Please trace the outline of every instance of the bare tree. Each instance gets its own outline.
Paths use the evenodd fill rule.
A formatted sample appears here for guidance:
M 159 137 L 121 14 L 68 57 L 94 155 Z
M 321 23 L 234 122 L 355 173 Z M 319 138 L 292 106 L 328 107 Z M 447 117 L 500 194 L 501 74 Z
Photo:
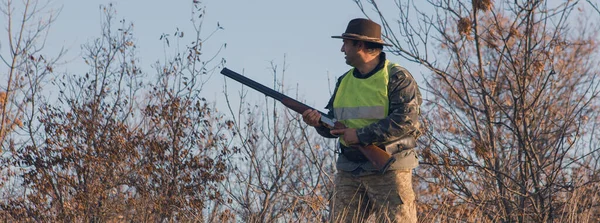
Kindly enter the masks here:
M 237 218 L 245 222 L 315 222 L 326 221 L 328 214 L 328 206 L 331 195 L 333 166 L 334 161 L 333 152 L 334 144 L 330 141 L 316 135 L 313 130 L 303 123 L 301 116 L 286 108 L 278 102 L 266 97 L 264 103 L 250 103 L 246 95 L 256 95 L 260 93 L 242 88 L 239 97 L 240 105 L 233 105 L 227 92 L 226 96 L 230 112 L 234 119 L 232 126 L 236 133 L 240 153 L 236 155 L 235 168 L 228 180 L 223 185 L 231 202 L 229 206 L 234 212 Z M 273 88 L 278 91 L 285 92 L 285 87 L 283 83 L 286 65 L 284 61 L 282 70 L 272 61 Z
M 35 0 L 21 1 L 4 0 L 0 6 L 1 20 L 5 31 L 0 39 L 0 65 L 2 71 L 0 77 L 0 152 L 1 156 L 0 161 L 0 198 L 4 201 L 15 198 L 26 192 L 19 186 L 21 182 L 13 176 L 21 173 L 22 169 L 14 167 L 5 159 L 28 144 L 34 143 L 40 132 L 40 126 L 37 120 L 38 113 L 37 109 L 43 100 L 42 92 L 46 83 L 52 75 L 57 62 L 65 51 L 56 52 L 53 56 L 44 50 L 46 38 L 51 26 L 60 11 L 49 6 L 50 1 L 39 1 Z M 5 214 L 0 209 L 0 216 Z
M 388 50 L 428 69 L 433 74 L 426 79 L 427 102 L 424 109 L 427 135 L 421 142 L 423 165 L 419 170 L 420 206 L 421 220 L 426 221 L 516 222 L 596 222 L 600 216 L 598 206 L 598 143 L 597 139 L 599 81 L 598 56 L 598 24 L 586 18 L 590 12 L 583 9 L 585 1 L 550 2 L 533 0 L 507 1 L 475 0 L 471 1 L 431 0 L 426 2 L 396 1 L 397 18 L 385 15 L 376 1 L 365 1 L 375 12 L 373 18 L 382 22 L 386 39 L 393 45 Z M 362 0 L 354 0 L 365 15 L 370 15 Z
M 16 147 L 15 142 L 19 142 L 34 136 L 38 130 L 35 120 L 37 103 L 42 99 L 39 95 L 48 79 L 47 77 L 51 75 L 57 62 L 64 53 L 62 50 L 51 56 L 44 52 L 46 38 L 51 26 L 60 11 L 49 6 L 50 1 L 41 1 L 35 0 L 19 1 L 5 0 L 0 7 L 5 22 L 6 34 L 4 41 L 0 41 L 0 58 L 6 72 L 1 81 L 0 90 L 0 143 L 3 151 L 7 151 L 10 147 Z M 18 129 L 23 131 L 18 135 L 26 134 L 26 137 L 10 137 L 10 133 Z

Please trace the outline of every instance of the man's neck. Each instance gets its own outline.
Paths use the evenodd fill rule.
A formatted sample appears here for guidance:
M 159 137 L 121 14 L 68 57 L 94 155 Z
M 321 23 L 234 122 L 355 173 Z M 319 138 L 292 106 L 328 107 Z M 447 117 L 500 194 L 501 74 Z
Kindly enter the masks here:
M 376 56 L 371 58 L 367 61 L 364 63 L 360 65 L 355 67 L 362 75 L 370 73 L 373 69 L 375 69 L 379 63 L 379 56 Z

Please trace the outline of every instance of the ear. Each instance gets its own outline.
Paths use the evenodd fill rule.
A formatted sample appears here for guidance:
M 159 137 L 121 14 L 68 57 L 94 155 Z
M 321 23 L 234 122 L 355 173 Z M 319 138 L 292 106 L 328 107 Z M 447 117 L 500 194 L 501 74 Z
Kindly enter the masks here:
M 366 51 L 365 42 L 361 41 L 357 41 L 357 43 L 355 47 L 360 51 Z

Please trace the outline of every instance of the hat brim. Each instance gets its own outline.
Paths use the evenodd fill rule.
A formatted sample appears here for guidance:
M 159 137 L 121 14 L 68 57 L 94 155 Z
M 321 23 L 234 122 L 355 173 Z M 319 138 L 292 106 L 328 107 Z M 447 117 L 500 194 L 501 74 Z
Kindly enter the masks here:
M 393 46 L 393 45 L 385 43 L 384 41 L 380 40 L 374 40 L 365 38 L 350 36 L 331 36 L 331 38 L 343 39 L 356 40 L 360 41 L 369 42 L 380 44 L 386 46 Z

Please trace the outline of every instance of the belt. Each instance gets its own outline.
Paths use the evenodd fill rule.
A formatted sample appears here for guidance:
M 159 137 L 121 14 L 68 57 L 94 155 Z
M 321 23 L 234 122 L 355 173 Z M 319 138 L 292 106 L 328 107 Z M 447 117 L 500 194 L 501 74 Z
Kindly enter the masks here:
M 411 136 L 408 136 L 387 144 L 378 146 L 381 149 L 392 154 L 408 149 L 412 149 L 412 148 L 416 147 L 416 142 L 415 138 Z M 337 143 L 340 147 L 341 154 L 349 160 L 353 162 L 365 162 L 369 160 L 356 148 L 349 147 L 345 146 L 340 143 Z
M 358 150 L 358 149 L 350 147 L 347 147 L 339 143 L 341 154 L 349 160 L 353 162 L 365 162 L 369 160 Z

